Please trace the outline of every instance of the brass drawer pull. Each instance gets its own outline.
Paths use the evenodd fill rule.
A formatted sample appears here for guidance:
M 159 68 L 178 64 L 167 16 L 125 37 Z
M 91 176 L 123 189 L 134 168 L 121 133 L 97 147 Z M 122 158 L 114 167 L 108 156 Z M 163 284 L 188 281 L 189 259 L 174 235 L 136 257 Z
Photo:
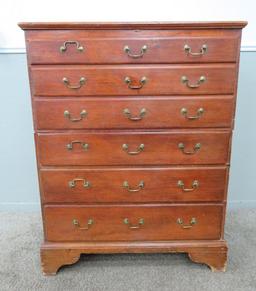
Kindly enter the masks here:
M 131 81 L 130 77 L 126 76 L 128 77 L 125 77 L 124 81 L 127 85 L 128 83 L 128 88 L 133 89 L 140 89 L 146 84 L 147 80 L 147 78 L 145 76 L 141 78 L 139 82 L 141 84 L 139 85 L 132 85 L 132 79 Z
M 90 182 L 85 180 L 86 179 L 80 178 L 76 178 L 68 182 L 68 186 L 71 188 L 75 188 L 76 187 L 76 183 L 80 181 L 84 182 L 82 184 L 84 188 L 90 188 L 91 184 Z
M 193 217 L 193 219 L 192 217 L 188 225 L 184 224 L 183 220 L 181 219 L 183 218 L 178 218 L 177 221 L 178 224 L 181 225 L 182 228 L 184 229 L 188 229 L 193 227 L 193 225 L 195 225 L 197 223 L 196 218 Z
M 65 84 L 67 88 L 72 89 L 78 89 L 80 88 L 85 84 L 86 80 L 84 77 L 81 77 L 79 81 L 79 84 L 77 85 L 71 85 L 69 80 L 67 79 L 69 78 L 64 77 L 62 80 L 64 84 Z
M 73 219 L 73 225 L 81 230 L 89 230 L 89 229 L 93 224 L 94 223 L 93 219 L 90 218 L 89 220 L 88 218 L 87 225 L 86 227 L 81 227 L 79 221 L 77 219 Z
M 132 225 L 129 220 L 130 219 L 126 218 L 123 220 L 124 224 L 128 225 L 130 229 L 137 229 L 141 228 L 142 225 L 144 225 L 144 220 L 145 219 L 141 218 L 138 220 L 138 224 L 136 225 Z
M 196 153 L 201 147 L 201 143 L 196 143 L 193 149 L 193 151 L 187 151 L 186 152 L 184 143 L 179 143 L 178 146 L 179 149 L 185 154 L 191 155 Z
M 144 181 L 140 181 L 138 187 L 139 188 L 132 189 L 129 184 L 128 181 L 124 181 L 123 183 L 123 187 L 126 189 L 128 190 L 126 191 L 133 192 L 137 192 L 143 189 L 145 185 Z
M 81 121 L 85 116 L 86 118 L 87 113 L 86 110 L 82 110 L 80 113 L 80 118 L 72 118 L 70 112 L 67 110 L 65 110 L 64 113 L 64 117 L 68 119 L 72 122 L 76 122 Z
M 89 144 L 79 141 L 75 140 L 76 141 L 72 141 L 68 144 L 66 146 L 68 150 L 73 150 L 73 145 L 76 144 L 80 144 L 81 146 L 85 151 L 88 150 L 89 146 Z
M 206 77 L 204 76 L 200 76 L 200 77 L 196 83 L 194 84 L 190 84 L 189 82 L 189 78 L 188 80 L 187 76 L 183 76 L 181 77 L 181 81 L 184 85 L 185 83 L 187 87 L 190 88 L 197 88 L 203 83 L 206 81 Z
M 191 192 L 198 188 L 199 186 L 199 182 L 196 180 L 194 180 L 192 184 L 192 188 L 185 188 L 184 182 L 181 180 L 179 180 L 177 184 L 179 188 L 180 188 L 185 192 Z
M 144 146 L 145 148 L 144 144 L 140 144 L 137 150 L 138 151 L 128 151 L 129 149 L 129 145 L 127 144 L 123 144 L 122 146 L 123 150 L 129 154 L 130 155 L 136 155 L 140 153 L 144 150 Z
M 206 54 L 208 48 L 206 44 L 203 44 L 201 47 L 200 51 L 198 52 L 192 52 L 192 51 L 191 47 L 187 44 L 185 44 L 184 49 L 185 53 L 188 55 L 196 56 L 200 56 Z
M 148 47 L 146 46 L 148 45 L 143 45 L 139 54 L 132 54 L 131 50 L 127 44 L 124 48 L 124 52 L 130 57 L 135 59 L 143 57 L 143 56 L 146 52 Z
M 77 51 L 82 52 L 83 52 L 84 48 L 84 47 L 80 45 L 78 41 L 72 41 L 68 40 L 70 41 L 65 41 L 61 47 L 60 45 L 60 52 L 62 53 L 66 52 L 67 48 L 67 45 L 76 45 L 76 47 Z
M 191 120 L 196 120 L 200 118 L 203 114 L 204 113 L 204 109 L 203 108 L 199 108 L 197 111 L 197 114 L 194 116 L 188 116 L 188 110 L 186 108 L 182 108 L 181 111 L 181 113 L 186 119 Z
M 138 121 L 142 119 L 146 114 L 146 109 L 144 108 L 142 108 L 139 114 L 139 116 L 132 117 L 130 110 L 127 108 L 126 107 L 123 111 L 124 114 L 129 120 L 134 121 Z

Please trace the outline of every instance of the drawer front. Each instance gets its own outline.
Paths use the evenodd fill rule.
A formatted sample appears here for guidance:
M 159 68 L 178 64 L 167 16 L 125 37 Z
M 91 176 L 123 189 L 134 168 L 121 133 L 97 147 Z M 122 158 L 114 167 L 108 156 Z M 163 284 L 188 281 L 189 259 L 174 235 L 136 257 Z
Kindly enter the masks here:
M 34 101 L 34 109 L 37 129 L 87 129 L 136 128 L 181 128 L 212 127 L 230 127 L 232 123 L 234 108 L 234 100 L 233 96 L 219 96 L 217 97 L 204 96 L 200 97 L 176 97 L 172 98 L 166 97 L 160 97 L 154 98 L 146 97 L 133 99 L 125 97 L 121 99 L 111 98 L 61 99 L 46 99 L 39 98 Z
M 40 174 L 42 196 L 44 203 L 70 203 L 87 202 L 91 203 L 126 202 L 172 202 L 215 201 L 221 201 L 225 198 L 227 172 L 227 168 L 223 167 L 204 167 L 153 168 L 142 167 L 144 168 L 134 168 L 84 169 L 41 169 Z
M 94 95 L 105 96 L 111 95 L 115 96 L 130 95 L 173 95 L 171 94 L 186 95 L 215 94 L 231 94 L 235 91 L 236 75 L 236 64 L 208 64 L 206 65 L 167 65 L 127 66 L 54 66 L 37 66 L 31 68 L 31 75 L 33 82 L 33 94 L 39 96 L 90 96 Z
M 118 33 L 100 32 L 69 31 L 53 32 L 49 31 L 30 39 L 27 43 L 27 48 L 29 52 L 29 59 L 31 64 L 72 64 L 127 63 L 175 63 L 210 62 L 235 62 L 237 58 L 239 35 L 237 31 L 224 31 L 218 30 L 205 32 L 191 31 L 153 31 L 149 32 L 139 31 L 122 31 Z
M 157 206 L 145 205 L 127 205 L 125 206 L 48 206 L 44 207 L 44 216 L 46 240 L 51 241 L 118 241 L 171 240 L 220 239 L 223 211 L 223 206 L 219 205 L 161 205 Z
M 103 132 L 44 134 L 38 134 L 37 138 L 37 142 L 39 161 L 41 165 L 135 165 L 178 164 L 224 164 L 228 162 L 229 156 L 229 144 L 231 132 L 227 131 L 209 131 L 151 132 Z

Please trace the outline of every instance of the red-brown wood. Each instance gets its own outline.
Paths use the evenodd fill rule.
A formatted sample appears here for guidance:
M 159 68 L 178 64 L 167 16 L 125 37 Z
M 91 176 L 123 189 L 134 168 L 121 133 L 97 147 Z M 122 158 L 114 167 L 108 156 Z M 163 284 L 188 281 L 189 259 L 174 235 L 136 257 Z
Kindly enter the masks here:
M 241 31 L 247 22 L 130 23 L 21 23 L 20 27 L 26 31 L 26 39 L 34 122 L 45 240 L 41 248 L 42 269 L 46 275 L 55 274 L 62 265 L 75 263 L 82 253 L 109 253 L 186 252 L 193 261 L 207 264 L 213 270 L 225 271 L 227 257 L 227 245 L 223 239 L 226 207 L 227 185 L 230 155 L 230 146 L 236 99 Z M 85 227 L 89 213 L 95 220 L 88 231 L 82 231 L 72 224 L 72 218 L 77 217 Z M 123 50 L 124 45 L 129 45 L 133 53 L 138 53 L 145 43 L 148 48 L 141 58 L 131 59 Z M 132 87 L 144 76 L 148 78 L 142 89 L 131 90 L 123 80 L 127 75 L 132 79 Z M 130 121 L 123 113 L 124 106 L 128 108 L 133 116 L 137 116 L 142 108 L 146 108 L 146 114 L 141 121 Z M 66 52 L 60 53 L 59 48 L 66 40 L 75 40 L 86 49 L 80 54 L 73 44 L 68 45 Z M 145 220 L 140 229 L 131 229 L 121 221 L 127 215 L 133 225 L 142 214 Z M 89 149 L 85 152 L 76 144 L 71 152 L 64 147 L 74 139 L 89 143 Z M 202 56 L 192 56 L 184 53 L 184 44 L 191 46 L 192 52 L 198 52 L 203 44 L 207 44 L 207 52 Z M 181 215 L 185 223 L 195 216 L 198 222 L 189 229 L 183 229 L 177 223 L 177 215 Z M 177 146 L 181 142 L 185 143 L 185 150 L 192 150 L 196 143 L 201 142 L 201 149 L 193 155 L 184 155 Z M 79 89 L 67 89 L 62 80 L 63 76 L 68 78 L 71 85 L 77 85 L 80 78 L 85 77 L 87 82 Z M 131 156 L 122 150 L 122 143 L 128 143 L 130 151 L 135 151 L 142 142 L 146 148 L 138 155 Z M 179 111 L 186 106 L 188 116 L 195 115 L 199 107 L 205 110 L 198 120 L 187 120 Z M 177 179 L 181 179 L 187 189 L 196 178 L 200 182 L 194 191 L 184 192 L 177 185 Z M 87 116 L 77 123 L 64 118 L 64 111 L 68 110 L 73 118 L 79 117 L 82 108 L 87 111 Z M 90 188 L 81 187 L 83 182 L 79 180 L 73 189 L 68 186 L 68 182 L 76 177 L 85 178 L 91 182 Z M 181 76 L 187 76 L 190 84 L 195 84 L 202 75 L 207 79 L 197 88 L 188 88 L 181 80 Z M 137 192 L 129 192 L 122 186 L 124 179 L 133 190 L 143 180 L 143 189 Z
M 44 213 L 46 229 L 46 239 L 49 241 L 128 241 L 161 240 L 206 239 L 211 239 L 216 240 L 221 238 L 222 205 L 153 205 L 130 205 L 126 204 L 125 206 L 113 206 L 75 205 L 63 206 L 65 205 L 53 206 L 48 205 L 44 207 Z M 93 224 L 87 229 L 81 229 L 73 224 L 74 219 L 78 220 L 81 227 L 88 227 L 87 223 L 89 219 L 93 219 Z M 183 228 L 183 226 L 189 226 L 192 218 L 196 218 L 196 223 L 190 228 Z M 184 225 L 177 224 L 178 217 L 183 220 Z M 125 218 L 129 219 L 129 226 L 123 222 Z M 140 225 L 138 221 L 144 218 L 144 224 Z M 139 228 L 129 228 L 134 226 Z
M 212 271 L 225 271 L 227 260 L 227 243 L 223 240 L 213 241 L 202 241 L 198 240 L 194 241 L 189 240 L 187 241 L 169 241 L 161 242 L 157 241 L 153 242 L 146 241 L 142 242 L 99 242 L 67 243 L 63 242 L 59 243 L 43 243 L 41 249 L 42 272 L 46 275 L 55 275 L 61 266 L 73 264 L 78 261 L 82 253 L 92 254 L 103 253 L 141 253 L 172 253 L 177 252 L 184 253 L 188 253 L 190 259 L 197 263 L 200 263 L 208 265 Z
M 152 97 L 128 98 L 124 97 L 120 98 L 87 98 L 83 99 L 71 98 L 66 99 L 62 98 L 37 98 L 34 102 L 34 111 L 37 129 L 41 130 L 62 129 L 96 129 L 147 128 L 181 128 L 214 127 L 231 127 L 233 120 L 234 100 L 233 96 L 225 96 L 213 97 L 209 96 L 195 97 L 197 96 L 179 97 Z M 141 118 L 140 120 L 130 120 L 124 112 L 125 109 L 129 109 L 132 118 Z M 80 120 L 75 122 L 70 120 L 71 119 L 81 119 L 80 113 L 86 109 L 87 115 Z M 67 109 L 70 113 L 70 119 L 65 117 L 64 113 Z M 182 108 L 187 108 L 187 115 L 181 113 Z M 203 108 L 204 112 L 198 115 L 198 109 Z M 141 117 L 140 114 L 144 108 L 147 112 Z M 199 116 L 199 119 L 188 119 Z
M 47 31 L 43 34 L 40 32 L 35 35 L 35 32 L 30 36 L 27 43 L 27 47 L 30 53 L 29 58 L 31 64 L 87 64 L 135 63 L 187 63 L 210 62 L 235 62 L 237 54 L 237 47 L 239 40 L 239 35 L 236 30 L 223 32 L 219 30 L 215 30 L 204 37 L 201 32 L 200 37 L 195 33 L 193 35 L 190 31 L 179 31 L 179 35 L 174 31 L 164 31 L 161 35 L 154 32 L 156 31 L 146 32 L 144 31 L 122 32 L 122 37 L 118 32 L 106 31 L 100 33 L 93 31 L 67 31 L 56 34 L 56 31 Z M 136 58 L 131 57 L 124 51 L 124 47 L 128 45 L 131 50 L 131 54 L 141 54 L 141 48 L 146 45 L 148 50 L 140 57 Z M 193 53 L 199 53 L 203 45 L 207 45 L 207 51 L 202 55 L 193 56 L 184 50 L 184 45 L 189 45 Z M 83 51 L 78 51 L 75 44 L 68 44 L 65 52 L 60 52 L 60 48 L 68 40 L 78 41 L 79 45 L 83 47 Z
M 138 39 L 151 38 L 155 39 L 160 38 L 186 38 L 192 39 L 196 38 L 201 39 L 217 39 L 222 38 L 233 39 L 238 37 L 240 42 L 241 30 L 239 29 L 216 29 L 218 28 L 210 29 L 182 29 L 160 30 L 153 29 L 133 30 L 121 30 L 123 29 L 115 30 L 106 30 L 102 29 L 86 30 L 75 30 L 70 28 L 63 30 L 58 29 L 46 30 L 26 30 L 25 34 L 26 38 L 26 42 L 39 41 L 45 41 L 49 40 L 49 33 L 54 33 L 56 41 L 63 41 L 63 38 L 68 39 L 72 39 L 75 33 L 81 39 L 95 40 L 100 39 L 106 38 L 115 39 Z M 239 56 L 239 50 L 240 48 L 238 44 L 236 56 Z M 29 55 L 31 52 L 29 49 Z
M 112 96 L 133 95 L 191 95 L 214 94 L 229 94 L 234 92 L 236 81 L 236 77 L 235 64 L 222 64 L 198 65 L 193 64 L 189 65 L 145 65 L 95 66 L 73 66 L 69 65 L 65 66 L 31 66 L 31 76 L 33 80 L 33 94 L 39 96 L 89 96 L 94 95 L 105 96 L 114 95 Z M 189 80 L 190 84 L 195 85 L 201 76 L 206 76 L 206 81 L 197 88 L 190 88 L 181 81 L 182 76 L 186 76 Z M 140 89 L 130 89 L 125 82 L 126 77 L 130 78 L 132 82 L 131 86 L 139 86 L 141 78 L 146 77 L 148 82 Z M 62 82 L 63 78 L 67 78 L 71 85 L 79 86 L 79 81 L 83 76 L 86 80 L 85 84 L 78 89 L 70 89 Z
M 56 29 L 60 30 L 65 29 L 71 29 L 94 30 L 101 29 L 99 30 L 110 29 L 124 30 L 127 29 L 157 29 L 161 30 L 168 29 L 184 29 L 184 28 L 192 30 L 195 29 L 213 29 L 217 28 L 224 29 L 241 29 L 247 25 L 247 21 L 207 21 L 202 21 L 186 22 L 181 22 L 21 22 L 18 24 L 22 29 L 27 30 L 35 30 Z
M 102 203 L 129 202 L 133 203 L 146 202 L 180 202 L 221 201 L 225 198 L 227 168 L 223 167 L 200 167 L 164 167 L 118 168 L 114 168 L 58 169 L 42 169 L 40 172 L 40 177 L 42 188 L 42 195 L 44 203 Z M 75 179 L 85 179 L 82 181 L 77 181 L 74 187 L 70 187 L 69 183 Z M 191 189 L 191 191 L 184 191 L 178 184 L 179 179 L 184 183 L 184 189 Z M 131 190 L 140 190 L 136 192 L 131 192 L 123 185 L 126 180 Z M 193 188 L 193 183 L 195 180 L 199 182 L 199 187 Z M 84 181 L 88 181 L 90 184 L 89 188 L 83 186 Z M 138 187 L 141 181 L 143 181 L 144 188 Z
M 117 132 L 113 132 L 77 133 L 57 133 L 39 134 L 37 137 L 37 144 L 39 160 L 40 165 L 44 166 L 49 165 L 53 166 L 60 165 L 155 165 L 178 164 L 182 165 L 187 164 L 225 164 L 229 162 L 228 157 L 231 131 L 180 131 L 158 132 L 128 132 L 130 131 Z M 195 145 L 200 142 L 201 148 L 193 154 L 184 154 L 182 150 L 178 147 L 179 143 L 183 143 L 185 147 L 184 151 L 194 152 Z M 78 143 L 74 144 L 72 150 L 68 150 L 66 146 L 73 141 L 89 144 L 87 151 Z M 131 152 L 141 151 L 137 155 L 128 155 L 127 151 Z M 126 151 L 122 148 L 125 143 L 130 148 Z M 144 150 L 139 150 L 140 144 L 144 144 Z

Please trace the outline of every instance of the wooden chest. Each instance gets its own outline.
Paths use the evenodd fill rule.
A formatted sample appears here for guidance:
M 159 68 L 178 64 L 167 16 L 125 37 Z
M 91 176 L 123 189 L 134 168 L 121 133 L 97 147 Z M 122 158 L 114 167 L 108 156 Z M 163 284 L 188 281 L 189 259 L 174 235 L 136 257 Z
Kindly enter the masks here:
M 36 147 L 44 229 L 44 241 L 41 248 L 42 269 L 45 274 L 55 274 L 61 266 L 74 263 L 79 259 L 81 253 L 111 253 L 186 252 L 194 262 L 207 264 L 213 270 L 225 270 L 227 258 L 227 247 L 224 237 L 224 228 L 231 142 L 236 99 L 241 31 L 246 22 L 218 22 L 212 23 L 21 23 L 20 27 L 25 30 L 32 100 Z

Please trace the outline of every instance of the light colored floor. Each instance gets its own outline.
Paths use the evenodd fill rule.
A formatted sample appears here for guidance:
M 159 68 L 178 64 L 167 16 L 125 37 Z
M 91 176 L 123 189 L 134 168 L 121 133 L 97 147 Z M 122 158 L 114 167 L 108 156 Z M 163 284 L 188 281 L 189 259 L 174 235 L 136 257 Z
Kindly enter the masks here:
M 36 213 L 0 213 L 0 291 L 13 290 L 25 291 L 36 290 L 70 291 L 83 290 L 97 291 L 102 290 L 120 291 L 131 290 L 141 290 L 204 291 L 224 290 L 241 291 L 256 291 L 256 209 L 241 209 L 229 212 L 227 217 L 226 234 L 230 249 L 227 273 L 212 273 L 206 266 L 190 262 L 186 255 L 182 254 L 112 255 L 83 255 L 80 261 L 75 265 L 62 268 L 56 277 L 46 277 L 40 274 L 39 248 L 42 235 L 40 215 Z

